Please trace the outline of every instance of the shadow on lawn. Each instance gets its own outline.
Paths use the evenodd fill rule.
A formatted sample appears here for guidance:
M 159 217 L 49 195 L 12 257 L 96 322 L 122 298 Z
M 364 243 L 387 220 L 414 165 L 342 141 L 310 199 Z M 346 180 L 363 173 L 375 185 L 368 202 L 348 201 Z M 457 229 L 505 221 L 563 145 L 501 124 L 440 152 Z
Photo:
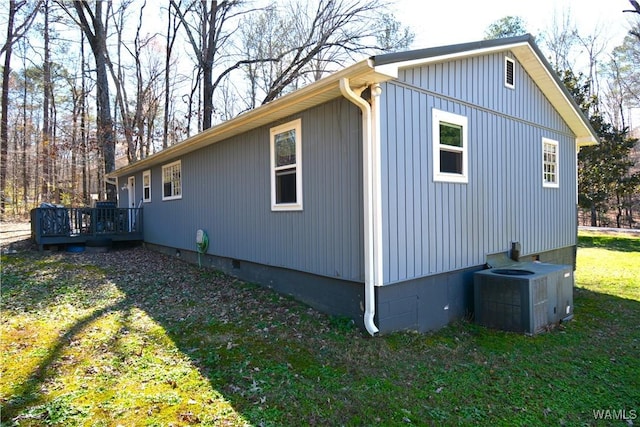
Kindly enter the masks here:
M 42 386 L 45 382 L 53 373 L 50 371 L 60 358 L 66 346 L 73 341 L 75 336 L 82 332 L 86 327 L 107 313 L 124 309 L 126 308 L 128 302 L 125 300 L 119 303 L 107 306 L 96 311 L 89 315 L 79 319 L 65 332 L 60 336 L 52 347 L 48 349 L 47 356 L 40 361 L 37 367 L 28 377 L 26 381 L 13 392 L 9 400 L 2 405 L 1 418 L 1 422 L 7 422 L 11 420 L 19 414 L 26 408 L 43 402 L 42 397 L 39 392 Z
M 483 348 L 475 326 L 460 326 L 468 332 L 454 339 L 442 338 L 447 345 L 437 344 L 438 338 L 423 339 L 413 334 L 391 336 L 387 338 L 369 339 L 361 332 L 316 312 L 301 304 L 263 288 L 245 284 L 211 270 L 197 268 L 170 257 L 135 248 L 87 257 L 72 255 L 69 262 L 96 265 L 106 272 L 106 278 L 125 295 L 78 320 L 61 335 L 26 383 L 16 390 L 2 410 L 2 422 L 9 421 L 26 409 L 43 401 L 40 389 L 55 373 L 54 367 L 65 347 L 90 324 L 108 313 L 141 309 L 161 326 L 182 354 L 186 355 L 216 391 L 221 393 L 237 412 L 252 424 L 272 423 L 285 424 L 337 424 L 341 423 L 370 424 L 378 422 L 440 421 L 424 401 L 424 388 L 433 388 L 433 374 L 462 362 L 468 365 L 474 360 L 445 360 L 439 349 L 450 353 L 449 342 L 464 349 Z M 640 337 L 623 331 L 625 322 L 620 323 L 621 313 L 638 322 L 639 302 L 579 289 L 576 293 L 576 325 L 571 338 L 577 348 L 583 346 L 597 349 L 604 345 L 629 346 Z M 78 292 L 74 287 L 53 287 L 53 292 L 39 296 L 41 304 L 54 304 L 60 292 Z M 423 365 L 430 368 L 419 376 L 413 367 Z M 32 254 L 34 260 L 47 259 L 48 255 Z M 406 408 L 405 419 L 392 417 Z M 485 393 L 483 384 L 476 384 L 479 394 Z M 18 292 L 15 297 L 28 299 L 30 295 Z M 565 338 L 550 336 L 552 342 Z M 377 403 L 374 411 L 370 406 L 371 400 Z M 80 289 L 87 284 L 77 283 Z
M 594 236 L 588 235 L 580 235 L 578 238 L 578 248 L 597 248 L 623 252 L 640 252 L 640 238 L 634 237 L 625 237 L 601 235 Z
M 33 269 L 23 267 L 22 276 L 9 272 L 2 292 L 12 300 L 3 302 L 3 311 L 8 308 L 35 317 L 39 310 L 55 310 L 56 304 L 69 303 L 86 310 L 92 302 L 98 307 L 62 331 L 25 382 L 10 393 L 2 403 L 2 422 L 8 422 L 33 407 L 45 403 L 42 385 L 55 378 L 57 366 L 66 347 L 78 339 L 92 323 L 111 313 L 118 312 L 120 320 L 129 317 L 126 313 L 134 309 L 140 309 L 159 324 L 182 354 L 186 355 L 215 389 L 244 417 L 256 423 L 260 421 L 250 414 L 253 409 L 258 411 L 267 389 L 294 381 L 298 374 L 308 368 L 319 371 L 323 368 L 320 357 L 330 351 L 321 349 L 326 334 L 363 335 L 352 328 L 333 330 L 330 319 L 288 298 L 280 296 L 269 290 L 241 282 L 211 270 L 201 269 L 167 256 L 136 248 L 127 250 L 115 250 L 106 254 L 29 253 L 29 264 L 38 266 L 44 271 L 56 271 L 37 281 L 22 280 Z M 122 293 L 116 298 L 96 287 L 96 281 L 112 283 Z M 293 402 L 282 400 L 270 403 L 283 412 Z M 101 271 L 102 278 L 86 275 Z M 3 269 L 10 270 L 11 259 L 8 263 Z

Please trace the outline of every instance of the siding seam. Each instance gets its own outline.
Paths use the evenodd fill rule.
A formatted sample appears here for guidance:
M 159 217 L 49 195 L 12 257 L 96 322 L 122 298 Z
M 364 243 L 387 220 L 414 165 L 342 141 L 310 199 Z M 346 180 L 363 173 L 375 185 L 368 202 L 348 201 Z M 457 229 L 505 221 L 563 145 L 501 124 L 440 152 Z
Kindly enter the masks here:
M 516 117 L 508 115 L 499 111 L 482 106 L 447 95 L 445 95 L 439 92 L 429 90 L 412 85 L 411 84 L 399 81 L 394 81 L 392 82 L 388 82 L 389 85 L 396 85 L 407 89 L 414 90 L 423 94 L 446 100 L 447 101 L 456 103 L 467 107 L 472 108 L 504 118 L 515 121 L 547 131 L 573 138 L 575 138 L 574 134 L 540 125 L 539 123 L 533 122 Z

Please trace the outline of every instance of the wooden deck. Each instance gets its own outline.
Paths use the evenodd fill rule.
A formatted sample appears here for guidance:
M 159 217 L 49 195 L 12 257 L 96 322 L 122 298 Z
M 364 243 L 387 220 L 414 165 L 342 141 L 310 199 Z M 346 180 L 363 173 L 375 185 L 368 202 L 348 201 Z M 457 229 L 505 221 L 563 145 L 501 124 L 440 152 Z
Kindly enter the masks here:
M 45 207 L 41 207 L 31 210 L 31 235 L 41 251 L 47 245 L 80 244 L 114 241 L 143 241 L 143 221 L 142 208 L 123 208 L 107 207 L 85 208 Z

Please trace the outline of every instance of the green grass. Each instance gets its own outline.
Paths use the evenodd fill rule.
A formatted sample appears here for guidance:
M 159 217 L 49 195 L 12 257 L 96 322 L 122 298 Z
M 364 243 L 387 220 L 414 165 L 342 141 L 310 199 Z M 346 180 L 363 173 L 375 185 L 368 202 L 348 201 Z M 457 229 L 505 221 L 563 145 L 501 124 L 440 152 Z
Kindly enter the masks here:
M 43 254 L 28 252 L 2 257 L 2 316 L 0 324 L 0 399 L 3 425 L 75 425 L 98 426 L 123 425 L 354 425 L 616 425 L 614 421 L 594 419 L 593 410 L 625 410 L 628 417 L 640 413 L 640 240 L 618 236 L 580 235 L 574 321 L 534 337 L 485 329 L 469 322 L 458 322 L 432 334 L 398 333 L 371 339 L 345 319 L 325 316 L 284 296 L 138 248 L 96 255 Z
M 640 238 L 634 238 L 621 236 L 601 235 L 590 233 L 582 233 L 579 238 L 580 247 L 576 274 L 578 285 L 585 288 L 596 292 L 640 301 Z

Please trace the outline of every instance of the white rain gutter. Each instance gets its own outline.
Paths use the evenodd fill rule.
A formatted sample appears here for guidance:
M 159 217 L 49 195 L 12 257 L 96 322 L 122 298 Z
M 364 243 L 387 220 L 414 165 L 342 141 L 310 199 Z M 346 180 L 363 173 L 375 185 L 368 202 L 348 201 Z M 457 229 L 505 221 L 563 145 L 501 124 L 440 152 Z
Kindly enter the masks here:
M 364 221 L 364 265 L 365 280 L 364 325 L 369 334 L 374 336 L 380 331 L 374 323 L 375 309 L 375 287 L 382 276 L 381 274 L 382 266 L 377 255 L 381 252 L 377 243 L 380 234 L 376 233 L 377 226 L 380 222 L 376 220 L 378 216 L 379 194 L 376 190 L 381 184 L 375 178 L 380 175 L 376 173 L 379 153 L 375 148 L 378 144 L 373 144 L 377 139 L 377 133 L 372 125 L 374 123 L 372 110 L 372 106 L 365 100 L 358 95 L 367 87 L 365 86 L 357 89 L 359 93 L 355 93 L 350 86 L 349 78 L 340 78 L 340 91 L 344 97 L 359 107 L 363 114 L 362 118 L 363 132 L 363 177 Z M 371 86 L 373 98 L 379 96 L 379 85 Z

